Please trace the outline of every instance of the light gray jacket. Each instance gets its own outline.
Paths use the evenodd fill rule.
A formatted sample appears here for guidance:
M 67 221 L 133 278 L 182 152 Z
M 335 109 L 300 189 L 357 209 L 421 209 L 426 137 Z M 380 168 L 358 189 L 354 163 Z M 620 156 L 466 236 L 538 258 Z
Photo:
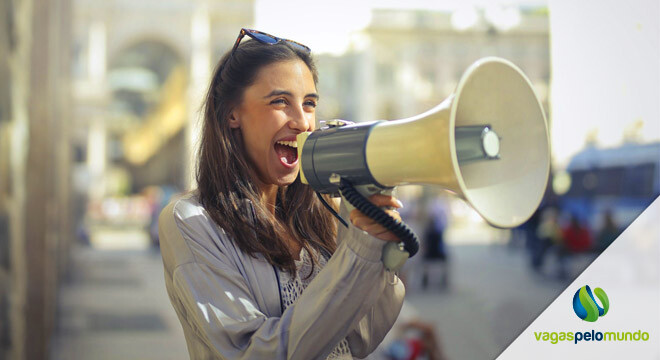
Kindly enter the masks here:
M 282 313 L 278 281 L 275 268 L 260 256 L 254 258 L 243 252 L 215 223 L 193 194 L 172 202 L 161 213 L 159 219 L 159 234 L 168 294 L 182 325 L 191 359 L 324 359 L 343 338 L 347 338 L 352 355 L 361 358 L 372 352 L 391 328 L 400 311 L 405 291 L 401 281 L 385 269 L 381 261 L 381 253 L 385 242 L 370 236 L 351 225 L 349 230 L 340 225 L 337 249 L 325 266 L 310 283 L 302 295 Z M 252 205 L 246 202 L 247 211 Z

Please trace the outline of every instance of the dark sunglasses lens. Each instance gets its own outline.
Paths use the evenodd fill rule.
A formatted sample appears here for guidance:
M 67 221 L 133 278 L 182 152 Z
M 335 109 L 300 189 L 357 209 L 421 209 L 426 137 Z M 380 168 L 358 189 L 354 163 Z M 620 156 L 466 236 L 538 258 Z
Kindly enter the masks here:
M 255 37 L 254 38 L 261 42 L 266 43 L 274 44 L 278 42 L 278 40 L 277 39 L 265 34 L 260 33 L 256 33 L 252 32 L 251 35 Z
M 309 48 L 305 46 L 292 41 L 288 41 L 287 39 L 287 43 L 292 46 L 292 47 L 306 52 L 310 52 L 310 50 Z

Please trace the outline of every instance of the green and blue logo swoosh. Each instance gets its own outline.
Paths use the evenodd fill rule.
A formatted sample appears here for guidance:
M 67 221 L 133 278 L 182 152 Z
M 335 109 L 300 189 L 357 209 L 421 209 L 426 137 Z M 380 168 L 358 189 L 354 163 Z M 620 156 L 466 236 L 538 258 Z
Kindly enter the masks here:
M 603 289 L 599 288 L 595 288 L 593 293 L 588 285 L 585 285 L 576 292 L 573 299 L 573 308 L 577 316 L 584 321 L 594 322 L 598 320 L 598 318 L 604 316 L 608 312 L 610 303 L 607 295 Z M 594 297 L 594 292 L 600 301 L 602 307 L 597 303 Z

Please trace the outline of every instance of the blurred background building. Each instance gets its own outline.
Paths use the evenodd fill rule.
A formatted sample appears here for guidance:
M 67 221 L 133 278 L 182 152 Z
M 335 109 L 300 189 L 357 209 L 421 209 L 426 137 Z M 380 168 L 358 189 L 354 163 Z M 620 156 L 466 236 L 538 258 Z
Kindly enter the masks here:
M 390 1 L 354 3 L 246 0 L 199 1 L 177 0 L 0 0 L 0 141 L 0 359 L 175 359 L 187 357 L 183 335 L 164 288 L 155 220 L 161 208 L 175 195 L 193 188 L 194 151 L 199 134 L 199 108 L 215 64 L 232 45 L 241 27 L 251 27 L 308 44 L 315 53 L 320 76 L 318 118 L 360 121 L 406 118 L 430 109 L 451 94 L 467 66 L 484 56 L 500 56 L 515 63 L 529 76 L 547 114 L 553 148 L 553 171 L 542 209 L 517 230 L 492 229 L 462 201 L 433 187 L 403 187 L 398 190 L 406 205 L 402 215 L 430 245 L 437 247 L 432 262 L 413 257 L 403 272 L 408 291 L 401 322 L 422 316 L 433 329 L 444 354 L 451 359 L 493 358 L 660 193 L 660 135 L 657 104 L 658 86 L 658 38 L 657 3 L 639 4 L 623 10 L 613 3 L 590 1 L 578 4 L 527 0 L 499 3 L 410 1 L 406 6 Z M 400 332 L 395 329 L 375 358 L 384 358 Z M 610 46 L 600 46 L 606 37 Z
M 75 106 L 72 140 L 76 158 L 74 169 L 76 185 L 90 210 L 90 223 L 78 227 L 93 241 L 103 241 L 103 232 L 93 232 L 95 227 L 113 223 L 139 227 L 151 219 L 151 205 L 156 197 L 189 187 L 198 107 L 212 70 L 211 59 L 217 59 L 232 44 L 238 28 L 253 22 L 254 1 L 191 2 L 187 1 L 154 1 L 136 3 L 123 1 L 74 1 L 72 43 L 73 50 L 72 67 L 73 99 Z
M 547 91 L 550 77 L 549 36 L 549 22 L 547 8 L 542 7 L 516 9 L 516 16 L 506 24 L 500 24 L 486 16 L 487 12 L 474 9 L 467 20 L 460 19 L 461 13 L 415 9 L 374 9 L 371 15 L 371 21 L 365 29 L 354 34 L 348 51 L 340 56 L 326 55 L 319 56 L 319 67 L 324 70 L 320 74 L 320 90 L 324 95 L 321 118 L 340 118 L 368 121 L 379 119 L 393 120 L 416 115 L 433 107 L 453 93 L 462 73 L 475 61 L 486 56 L 499 56 L 510 60 L 519 66 L 532 80 L 547 112 Z

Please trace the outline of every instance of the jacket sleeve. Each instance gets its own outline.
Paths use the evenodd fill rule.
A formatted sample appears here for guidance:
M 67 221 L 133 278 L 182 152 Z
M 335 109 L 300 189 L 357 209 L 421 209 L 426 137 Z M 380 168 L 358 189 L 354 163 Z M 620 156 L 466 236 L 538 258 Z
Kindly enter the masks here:
M 392 281 L 387 283 L 383 292 L 374 306 L 369 309 L 367 313 L 358 323 L 348 335 L 347 338 L 352 356 L 359 358 L 364 358 L 373 352 L 382 341 L 392 327 L 398 317 L 402 307 L 405 293 L 405 289 L 403 284 L 399 278 L 394 274 L 390 274 Z
M 168 291 L 173 302 L 178 301 L 185 311 L 179 317 L 205 345 L 215 358 L 228 359 L 314 359 L 325 358 L 339 342 L 350 334 L 351 348 L 364 355 L 374 348 L 388 331 L 399 312 L 403 295 L 399 289 L 388 284 L 388 275 L 381 262 L 381 253 L 385 242 L 367 235 L 353 227 L 345 233 L 342 241 L 329 261 L 293 304 L 286 309 L 280 317 L 267 317 L 256 305 L 254 295 L 240 271 L 226 251 L 216 251 L 203 244 L 214 243 L 213 239 L 203 239 L 213 235 L 208 231 L 200 231 L 192 219 L 181 219 L 174 211 L 174 220 L 169 223 L 177 225 L 166 230 L 168 219 L 161 219 L 161 238 L 179 237 L 186 243 L 191 254 L 190 261 L 177 265 L 172 272 L 172 286 Z M 380 319 L 380 311 L 388 314 Z M 215 234 L 224 238 L 224 232 Z
M 397 275 L 392 272 L 385 272 L 386 283 L 381 294 L 375 304 L 367 311 L 365 315 L 351 330 L 347 337 L 352 356 L 359 358 L 364 358 L 374 351 L 390 330 L 398 317 L 404 301 L 405 289 L 404 285 Z M 338 242 L 344 241 L 344 239 L 362 236 L 371 237 L 363 233 L 351 225 L 348 230 L 342 227 L 339 228 L 338 235 Z M 340 216 L 346 219 L 349 217 L 349 212 L 343 203 L 340 208 Z

